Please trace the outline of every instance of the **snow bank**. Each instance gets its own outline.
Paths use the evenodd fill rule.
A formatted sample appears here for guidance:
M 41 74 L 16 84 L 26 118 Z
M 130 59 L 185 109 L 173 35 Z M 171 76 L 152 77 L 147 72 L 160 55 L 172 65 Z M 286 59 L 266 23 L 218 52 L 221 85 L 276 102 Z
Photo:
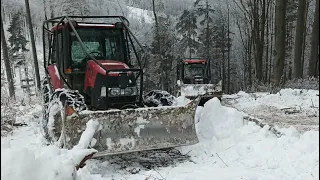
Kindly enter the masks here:
M 255 106 L 259 105 L 263 105 L 276 107 L 280 109 L 284 108 L 293 107 L 300 107 L 303 109 L 314 107 L 319 108 L 319 90 L 315 90 L 295 89 L 283 89 L 278 92 L 279 93 L 274 94 L 264 93 L 250 93 L 250 94 L 240 91 L 236 96 L 236 100 L 239 105 L 240 103 L 242 108 Z
M 93 135 L 99 127 L 99 122 L 90 119 L 87 124 L 87 128 L 83 133 L 77 146 L 70 150 L 64 149 L 60 149 L 56 146 L 52 145 L 48 146 L 42 146 L 41 138 L 37 138 L 32 130 L 32 126 L 23 128 L 15 135 L 15 139 L 11 140 L 8 138 L 1 138 L 1 178 L 8 180 L 18 180 L 22 179 L 33 180 L 68 180 L 81 178 L 75 168 L 81 161 L 86 156 L 97 151 L 93 149 L 85 149 L 92 143 Z
M 67 180 L 76 178 L 76 172 L 75 168 L 85 156 L 90 154 L 94 152 L 94 150 L 83 149 L 71 150 L 65 150 L 59 149 L 55 146 L 46 146 L 48 147 L 43 147 L 36 152 L 27 148 L 1 148 L 1 179 L 12 180 L 18 180 L 22 179 L 31 180 Z
M 184 147 L 179 148 L 183 154 L 188 153 L 195 164 L 201 164 L 202 169 L 192 163 L 187 163 L 181 168 L 176 168 L 176 171 L 162 171 L 161 174 L 169 173 L 167 178 L 172 179 L 210 179 L 213 175 L 220 180 L 243 179 L 259 179 L 263 180 L 278 179 L 289 180 L 293 179 L 302 180 L 309 179 L 315 180 L 319 179 L 319 131 L 308 131 L 302 134 L 298 133 L 294 127 L 280 129 L 285 135 L 278 138 L 268 130 L 268 126 L 261 128 L 252 122 L 244 122 L 242 118 L 243 114 L 232 108 L 221 106 L 217 98 L 208 101 L 202 109 L 198 110 L 197 115 L 198 122 L 196 127 L 200 143 L 192 146 Z M 187 173 L 188 169 L 193 174 Z

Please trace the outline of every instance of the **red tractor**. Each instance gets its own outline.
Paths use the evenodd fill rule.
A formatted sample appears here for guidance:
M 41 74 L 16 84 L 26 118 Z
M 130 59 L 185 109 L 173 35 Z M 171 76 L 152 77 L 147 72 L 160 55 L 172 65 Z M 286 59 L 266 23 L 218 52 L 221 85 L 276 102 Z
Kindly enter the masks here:
M 142 47 L 130 30 L 128 20 L 121 16 L 64 16 L 51 19 L 45 21 L 43 27 L 44 68 L 46 77 L 43 85 L 45 106 L 45 115 L 43 121 L 43 127 L 46 138 L 52 143 L 58 143 L 61 147 L 71 148 L 78 143 L 82 133 L 86 128 L 86 123 L 94 119 L 100 124 L 93 137 L 95 143 L 89 145 L 100 151 L 101 154 L 105 155 L 145 150 L 167 148 L 198 143 L 194 125 L 194 116 L 198 101 L 194 101 L 186 106 L 180 107 L 171 106 L 166 108 L 156 107 L 147 107 L 146 99 L 151 99 L 143 96 L 143 69 L 141 59 L 137 53 L 136 44 Z M 163 99 L 158 98 L 160 106 Z M 164 97 L 169 102 L 170 96 Z
M 212 84 L 211 79 L 210 63 L 206 60 L 201 58 L 190 58 L 188 59 L 184 59 L 178 63 L 177 74 L 178 86 L 180 87 L 179 91 L 179 95 L 185 96 L 190 99 L 194 99 L 201 95 L 201 100 L 199 104 L 201 107 L 205 102 L 214 97 L 221 99 L 222 93 L 222 88 L 221 81 L 217 84 Z

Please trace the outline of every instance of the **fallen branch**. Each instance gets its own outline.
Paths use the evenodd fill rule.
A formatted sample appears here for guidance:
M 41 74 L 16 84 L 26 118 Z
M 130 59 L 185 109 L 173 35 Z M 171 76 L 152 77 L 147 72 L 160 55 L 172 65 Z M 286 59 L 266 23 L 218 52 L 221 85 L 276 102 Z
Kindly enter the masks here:
M 12 126 L 27 126 L 27 124 L 25 123 L 13 123 Z
M 216 154 L 219 158 L 226 166 L 227 168 L 228 166 L 222 159 L 218 154 L 217 152 Z
M 259 119 L 251 116 L 245 116 L 244 119 L 249 121 L 253 122 L 262 128 L 267 125 L 269 126 L 269 129 L 268 130 L 270 131 L 278 137 L 278 138 L 282 136 L 283 134 L 284 136 L 284 134 L 276 129 L 275 128 L 274 126 L 266 123 L 263 123 L 262 120 Z

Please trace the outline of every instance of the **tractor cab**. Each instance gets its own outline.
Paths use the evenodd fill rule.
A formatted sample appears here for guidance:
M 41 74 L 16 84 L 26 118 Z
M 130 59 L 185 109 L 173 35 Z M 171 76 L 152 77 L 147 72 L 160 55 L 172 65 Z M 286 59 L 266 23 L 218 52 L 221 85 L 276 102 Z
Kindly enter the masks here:
M 67 80 L 73 89 L 79 90 L 81 92 L 85 91 L 84 87 L 86 70 L 87 65 L 98 66 L 91 62 L 94 57 L 97 60 L 105 66 L 118 66 L 119 69 L 127 67 L 123 64 L 130 64 L 128 56 L 127 44 L 125 43 L 124 30 L 121 22 L 114 24 L 104 24 L 78 23 L 73 20 L 74 27 L 77 33 L 74 32 L 68 23 L 61 25 L 57 25 L 51 28 L 54 35 L 53 36 L 54 45 L 52 57 L 53 56 L 51 63 L 56 63 L 57 69 L 61 72 L 61 76 Z M 77 36 L 78 35 L 82 42 L 81 43 Z
M 182 81 L 185 84 L 208 84 L 210 80 L 210 74 L 209 70 L 208 61 L 203 59 L 185 59 L 181 61 L 178 66 L 177 71 L 178 80 Z
M 88 104 L 98 109 L 104 109 L 115 106 L 120 107 L 129 102 L 133 104 L 141 103 L 141 98 L 138 91 L 137 78 L 142 76 L 142 71 L 140 67 L 133 67 L 130 59 L 129 48 L 133 48 L 135 52 L 127 27 L 125 19 L 120 19 L 121 21 L 111 23 L 89 22 L 78 22 L 75 20 L 71 19 L 66 21 L 50 20 L 54 25 L 50 28 L 43 27 L 52 35 L 49 38 L 49 56 L 44 61 L 46 69 L 47 69 L 52 82 L 53 89 L 65 88 L 66 87 L 73 90 L 77 90 L 84 96 Z M 105 17 L 108 19 L 114 18 L 112 17 Z M 138 61 L 137 55 L 135 54 Z

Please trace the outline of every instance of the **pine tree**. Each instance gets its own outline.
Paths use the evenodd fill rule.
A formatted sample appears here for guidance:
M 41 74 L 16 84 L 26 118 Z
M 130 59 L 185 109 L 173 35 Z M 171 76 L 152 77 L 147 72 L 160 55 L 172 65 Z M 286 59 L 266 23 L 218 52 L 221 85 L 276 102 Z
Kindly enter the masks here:
M 25 52 L 29 50 L 25 47 L 28 42 L 23 34 L 23 29 L 22 27 L 23 23 L 22 19 L 23 15 L 20 11 L 16 13 L 12 17 L 10 25 L 8 29 L 8 33 L 9 31 L 11 35 L 8 40 L 10 44 L 10 53 L 12 54 L 16 53 L 20 51 Z
M 152 62 L 148 62 L 153 65 L 155 72 L 152 74 L 161 74 L 161 77 L 158 77 L 157 80 L 164 83 L 162 88 L 161 89 L 168 91 L 173 88 L 170 86 L 174 84 L 173 79 L 173 75 L 175 75 L 171 73 L 176 71 L 173 68 L 175 58 L 175 53 L 174 48 L 176 44 L 174 43 L 177 41 L 176 38 L 170 17 L 166 17 L 158 16 L 158 31 L 155 27 L 154 29 L 154 33 L 155 35 L 150 48 L 152 55 L 156 57 L 160 57 L 161 58 L 157 61 Z M 158 47 L 158 40 L 160 40 L 161 46 L 160 50 Z M 159 84 L 161 83 L 156 83 Z
M 212 63 L 210 59 L 212 56 L 213 43 L 213 39 L 212 35 L 213 35 L 215 30 L 214 30 L 213 26 L 214 26 L 212 17 L 211 17 L 214 12 L 213 8 L 212 7 L 208 2 L 208 0 L 204 1 L 205 0 L 197 0 L 194 4 L 194 5 L 197 9 L 197 14 L 200 19 L 201 19 L 200 24 L 203 27 L 200 29 L 199 38 L 199 42 L 200 42 L 202 46 L 199 50 L 200 55 L 208 60 L 209 60 L 210 65 Z
M 11 66 L 10 63 L 9 58 L 7 45 L 6 38 L 4 32 L 2 16 L 1 14 L 1 46 L 3 55 L 3 59 L 5 66 L 6 73 L 9 89 L 9 96 L 13 98 L 15 98 L 15 92 L 12 73 L 10 66 Z M 2 85 L 3 79 L 2 72 L 2 68 L 1 70 L 1 87 Z
M 197 26 L 197 17 L 195 13 L 195 11 L 188 10 L 184 10 L 182 14 L 179 19 L 179 21 L 176 26 L 177 32 L 181 37 L 179 44 L 178 43 L 179 49 L 180 51 L 185 53 L 186 50 L 188 50 L 188 56 L 192 57 L 191 56 L 196 53 L 196 48 L 197 50 L 199 46 L 199 42 L 196 41 L 197 31 L 196 31 L 198 27 Z

